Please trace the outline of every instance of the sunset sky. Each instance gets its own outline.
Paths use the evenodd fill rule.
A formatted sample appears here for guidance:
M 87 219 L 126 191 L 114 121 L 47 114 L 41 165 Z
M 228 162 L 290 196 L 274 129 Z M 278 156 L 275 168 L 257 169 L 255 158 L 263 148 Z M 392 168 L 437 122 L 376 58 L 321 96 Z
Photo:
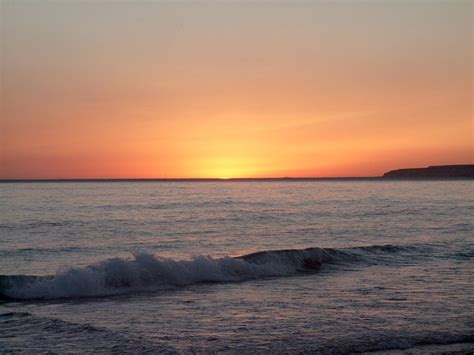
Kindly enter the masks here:
M 469 1 L 182 1 L 33 1 L 1 0 L 0 153 L 0 178 L 153 178 L 374 176 L 395 168 L 473 162 L 473 3 Z

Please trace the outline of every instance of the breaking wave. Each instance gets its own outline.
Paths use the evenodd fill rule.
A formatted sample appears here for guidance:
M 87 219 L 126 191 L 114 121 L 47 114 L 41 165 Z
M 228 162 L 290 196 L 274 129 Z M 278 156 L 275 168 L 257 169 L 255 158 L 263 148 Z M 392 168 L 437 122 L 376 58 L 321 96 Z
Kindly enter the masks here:
M 316 272 L 325 264 L 346 264 L 369 258 L 375 253 L 392 253 L 404 250 L 408 247 L 385 245 L 343 249 L 315 248 L 285 250 L 263 251 L 236 257 L 213 258 L 208 256 L 197 256 L 190 260 L 173 260 L 145 253 L 136 254 L 132 259 L 114 258 L 82 268 L 72 268 L 52 276 L 30 276 L 26 275 L 0 276 L 0 298 L 23 300 L 91 297 L 123 294 L 164 289 L 172 287 L 212 282 L 236 282 L 269 277 L 288 276 L 300 273 Z

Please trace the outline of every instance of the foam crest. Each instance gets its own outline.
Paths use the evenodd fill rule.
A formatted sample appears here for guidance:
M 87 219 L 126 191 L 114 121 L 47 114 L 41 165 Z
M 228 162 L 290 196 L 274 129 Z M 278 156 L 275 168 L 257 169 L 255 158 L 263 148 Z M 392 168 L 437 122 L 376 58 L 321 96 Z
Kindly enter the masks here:
M 114 258 L 82 268 L 72 268 L 53 276 L 39 277 L 22 275 L 16 276 L 0 276 L 0 297 L 12 299 L 41 299 L 72 298 L 113 295 L 163 289 L 178 286 L 182 286 L 210 282 L 236 282 L 267 277 L 288 276 L 303 272 L 315 272 L 325 263 L 352 262 L 362 257 L 354 250 L 309 248 L 298 250 L 283 250 L 258 252 L 234 258 L 230 257 L 214 258 L 207 256 L 197 256 L 190 260 L 177 260 L 162 258 L 151 254 L 143 253 L 134 255 L 133 259 Z

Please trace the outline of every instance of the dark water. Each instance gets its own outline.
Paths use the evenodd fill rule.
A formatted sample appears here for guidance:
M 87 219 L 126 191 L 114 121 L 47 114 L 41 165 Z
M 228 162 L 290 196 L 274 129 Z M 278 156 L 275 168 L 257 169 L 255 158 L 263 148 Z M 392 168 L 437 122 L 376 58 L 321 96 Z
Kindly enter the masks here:
M 34 183 L 0 185 L 0 330 L 0 351 L 53 352 L 202 352 L 304 352 L 341 353 L 413 348 L 434 351 L 444 344 L 453 344 L 455 350 L 464 353 L 474 351 L 474 245 L 473 226 L 474 198 L 472 181 L 391 182 L 375 181 L 296 181 L 222 182 Z

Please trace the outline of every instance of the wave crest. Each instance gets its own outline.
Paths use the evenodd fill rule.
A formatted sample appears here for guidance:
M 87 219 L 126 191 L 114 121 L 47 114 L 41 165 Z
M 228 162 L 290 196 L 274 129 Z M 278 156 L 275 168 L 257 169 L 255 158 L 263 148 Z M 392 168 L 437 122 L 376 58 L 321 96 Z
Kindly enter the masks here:
M 0 297 L 10 299 L 43 299 L 72 298 L 113 295 L 152 290 L 210 282 L 236 282 L 267 277 L 288 276 L 303 272 L 315 272 L 325 263 L 343 263 L 352 262 L 361 258 L 361 252 L 368 248 L 383 251 L 388 248 L 391 252 L 398 247 L 388 246 L 374 246 L 350 249 L 333 249 L 313 248 L 294 250 L 263 251 L 237 257 L 214 258 L 207 256 L 197 256 L 190 260 L 178 260 L 168 259 L 145 253 L 136 254 L 131 260 L 116 258 L 111 259 L 82 268 L 72 268 L 52 276 L 29 276 L 25 275 L 11 276 L 0 276 Z

